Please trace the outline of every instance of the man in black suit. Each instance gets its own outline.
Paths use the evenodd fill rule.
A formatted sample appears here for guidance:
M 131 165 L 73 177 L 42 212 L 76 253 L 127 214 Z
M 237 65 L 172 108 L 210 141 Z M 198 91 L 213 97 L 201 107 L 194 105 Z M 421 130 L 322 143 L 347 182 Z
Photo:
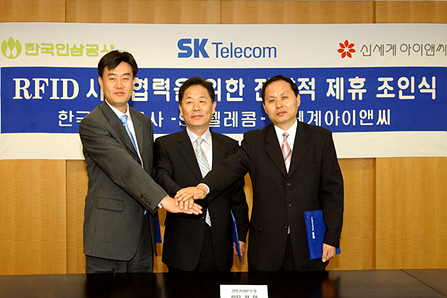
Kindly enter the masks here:
M 263 106 L 272 123 L 259 130 L 247 132 L 238 151 L 213 169 L 198 186 L 180 190 L 175 198 L 181 202 L 191 198 L 202 199 L 208 191 L 218 192 L 249 172 L 253 187 L 253 206 L 250 224 L 250 243 L 248 251 L 249 270 L 274 271 L 287 271 L 324 270 L 339 245 L 343 218 L 343 177 L 338 163 L 331 132 L 325 129 L 297 121 L 297 115 L 300 99 L 297 86 L 290 78 L 280 75 L 271 78 L 264 83 L 262 90 Z M 322 209 L 325 223 L 327 227 L 324 239 L 322 258 L 310 261 L 308 253 L 304 221 L 304 211 Z
M 153 166 L 153 133 L 151 119 L 127 105 L 131 97 L 138 68 L 135 60 L 129 52 L 112 51 L 103 56 L 98 64 L 99 83 L 106 99 L 82 120 L 78 127 L 88 171 L 88 191 L 85 201 L 84 224 L 84 252 L 86 256 L 86 273 L 114 272 L 121 273 L 152 272 L 156 238 L 156 216 L 158 208 L 162 207 L 172 212 L 183 212 L 199 214 L 201 207 L 195 204 L 191 209 L 181 209 L 153 179 L 150 174 Z
M 232 210 L 237 221 L 241 251 L 245 250 L 245 240 L 248 228 L 248 208 L 243 190 L 244 180 L 242 176 L 226 188 L 218 195 L 212 192 L 203 200 L 199 202 L 203 207 L 202 216 L 167 213 L 165 225 L 163 252 L 163 262 L 167 264 L 170 272 L 183 271 L 197 271 L 201 272 L 220 271 L 230 271 L 233 263 Z M 198 77 L 193 77 L 184 82 L 179 90 L 179 104 L 180 114 L 187 126 L 183 131 L 162 137 L 156 139 L 154 149 L 155 164 L 154 173 L 154 179 L 173 197 L 180 188 L 197 185 L 210 168 L 235 152 L 238 147 L 237 141 L 217 133 L 211 132 L 209 128 L 210 122 L 216 107 L 215 94 L 212 84 Z

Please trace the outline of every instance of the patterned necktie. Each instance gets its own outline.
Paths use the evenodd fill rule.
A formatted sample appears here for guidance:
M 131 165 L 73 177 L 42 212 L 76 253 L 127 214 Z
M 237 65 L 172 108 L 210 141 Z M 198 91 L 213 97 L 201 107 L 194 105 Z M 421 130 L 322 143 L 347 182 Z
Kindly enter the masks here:
M 281 149 L 283 156 L 287 173 L 289 170 L 291 159 L 291 152 L 292 154 L 291 148 L 288 142 L 287 143 L 287 139 L 289 135 L 287 132 L 284 132 L 283 135 L 283 140 L 281 145 Z
M 201 146 L 204 139 L 200 137 L 196 139 L 196 141 L 195 154 L 201 171 L 202 177 L 205 177 L 208 172 L 210 171 L 210 167 L 204 151 Z M 208 209 L 207 210 L 205 220 L 205 221 L 211 228 L 211 221 Z
M 124 126 L 126 131 L 127 132 L 132 143 L 137 153 L 139 152 L 137 148 L 136 143 L 131 131 L 130 130 L 128 126 L 127 121 L 128 116 L 126 115 L 122 115 L 120 118 L 120 119 Z

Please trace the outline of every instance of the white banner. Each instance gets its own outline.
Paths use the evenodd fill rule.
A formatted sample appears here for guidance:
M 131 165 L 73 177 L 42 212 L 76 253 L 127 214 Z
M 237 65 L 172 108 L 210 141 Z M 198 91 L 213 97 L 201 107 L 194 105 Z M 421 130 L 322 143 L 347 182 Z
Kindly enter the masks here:
M 0 101 L 0 159 L 83 159 L 78 133 L 78 126 L 83 117 L 101 102 L 103 96 L 98 85 L 96 67 L 99 60 L 106 52 L 116 49 L 132 52 L 139 66 L 134 93 L 129 104 L 152 118 L 156 136 L 175 132 L 183 129 L 184 123 L 179 119 L 177 97 L 178 88 L 187 78 L 197 75 L 212 82 L 216 91 L 217 108 L 211 124 L 211 129 L 241 140 L 244 132 L 264 127 L 269 121 L 263 110 L 259 92 L 263 82 L 271 76 L 281 74 L 291 77 L 300 88 L 301 104 L 298 118 L 304 122 L 321 126 L 333 131 L 338 157 L 343 158 L 426 156 L 447 156 L 447 24 L 263 25 L 173 25 L 127 24 L 7 23 L 0 23 L 0 30 Z

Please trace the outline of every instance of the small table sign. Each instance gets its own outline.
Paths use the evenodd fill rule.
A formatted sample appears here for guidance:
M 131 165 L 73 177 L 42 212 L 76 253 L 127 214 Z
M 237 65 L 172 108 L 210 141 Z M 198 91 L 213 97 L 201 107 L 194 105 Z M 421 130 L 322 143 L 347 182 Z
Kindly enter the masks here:
M 220 285 L 220 297 L 223 298 L 268 298 L 268 290 L 267 285 Z

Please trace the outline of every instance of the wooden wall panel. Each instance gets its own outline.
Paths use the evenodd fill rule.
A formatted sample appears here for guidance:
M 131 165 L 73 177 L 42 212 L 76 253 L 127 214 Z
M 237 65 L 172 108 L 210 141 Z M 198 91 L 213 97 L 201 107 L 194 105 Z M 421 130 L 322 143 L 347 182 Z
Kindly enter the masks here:
M 378 1 L 376 4 L 376 22 L 379 23 L 447 23 L 447 2 L 443 1 Z
M 222 24 L 324 24 L 347 23 L 372 23 L 374 19 L 374 1 L 276 1 L 224 0 L 222 3 Z
M 340 159 L 339 162 L 343 175 L 345 195 L 343 227 L 340 246 L 341 254 L 336 256 L 330 263 L 328 267 L 329 270 L 340 269 L 347 270 L 372 269 L 374 265 L 374 235 L 373 231 L 374 211 L 374 173 L 375 159 Z
M 447 209 L 447 193 L 446 189 L 447 173 L 447 156 L 437 158 L 378 158 L 376 162 L 377 195 L 376 200 L 376 229 L 377 269 L 400 268 L 404 269 L 421 268 L 447 268 L 447 261 L 444 256 L 447 251 L 447 223 L 446 219 Z
M 0 160 L 0 172 L 3 176 L 0 180 L 0 264 L 0 275 L 23 274 L 66 273 L 66 224 L 65 161 L 33 160 Z
M 99 0 L 95 1 L 87 0 L 67 0 L 67 22 L 86 23 L 140 23 L 181 24 L 215 24 L 220 22 L 220 2 L 215 0 L 188 0 L 184 1 L 180 0 L 165 1 L 159 0 L 136 0 L 132 1 L 116 0 Z
M 65 22 L 65 0 L 0 0 L 0 22 Z
M 83 252 L 83 229 L 84 213 L 85 197 L 87 193 L 88 185 L 88 180 L 85 161 L 81 160 L 68 160 L 66 163 L 67 172 L 66 187 L 67 197 L 66 195 L 67 213 L 67 273 L 72 274 L 85 272 L 85 256 Z

